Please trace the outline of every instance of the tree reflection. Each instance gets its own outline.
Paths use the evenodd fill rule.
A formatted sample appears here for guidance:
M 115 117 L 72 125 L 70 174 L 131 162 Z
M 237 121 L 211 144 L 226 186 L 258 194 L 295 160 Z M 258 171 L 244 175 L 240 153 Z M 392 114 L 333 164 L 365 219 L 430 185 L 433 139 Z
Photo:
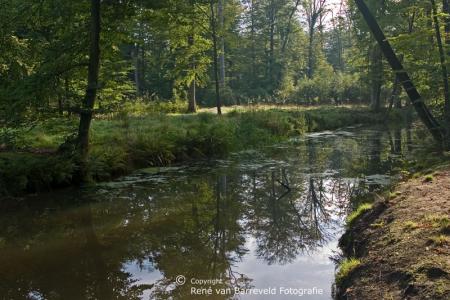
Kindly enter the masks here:
M 196 169 L 184 177 L 179 174 L 166 175 L 169 180 L 137 182 L 118 188 L 105 188 L 62 197 L 68 204 L 61 203 L 58 194 L 53 194 L 50 200 L 41 204 L 39 209 L 25 207 L 18 212 L 4 215 L 0 220 L 0 294 L 7 299 L 43 298 L 48 299 L 141 299 L 144 294 L 154 299 L 198 299 L 199 295 L 191 295 L 189 283 L 178 287 L 174 279 L 181 274 L 187 278 L 222 279 L 222 283 L 214 287 L 250 286 L 252 279 L 238 272 L 237 264 L 247 255 L 255 255 L 267 264 L 288 264 L 301 255 L 309 255 L 332 238 L 352 204 L 350 198 L 369 189 L 364 180 L 365 175 L 384 174 L 390 169 L 392 154 L 407 151 L 402 145 L 401 132 L 393 132 L 390 144 L 386 135 L 380 135 L 380 131 L 363 131 L 359 139 L 336 136 L 328 138 L 306 138 L 295 147 L 273 153 L 269 162 L 252 162 L 252 170 L 233 166 L 222 169 L 205 169 L 197 175 Z M 147 282 L 125 267 L 131 264 L 135 264 L 161 275 Z M 231 297 L 216 295 L 217 300 Z M 407 134 L 408 146 L 412 136 Z
M 252 190 L 253 196 L 249 198 L 250 212 L 248 226 L 256 240 L 257 245 L 256 254 L 270 264 L 283 264 L 291 262 L 301 253 L 311 251 L 322 245 L 327 240 L 327 227 L 331 220 L 326 207 L 329 200 L 323 178 L 319 178 L 316 185 L 314 176 L 300 174 L 296 174 L 295 186 L 290 185 L 287 167 L 277 170 L 273 170 L 257 179 L 254 177 Z M 313 169 L 316 158 L 315 145 L 308 139 L 307 144 L 309 167 Z
M 239 261 L 246 251 L 243 245 L 245 241 L 242 229 L 238 222 L 241 212 L 240 203 L 231 199 L 227 193 L 227 177 L 223 175 L 216 178 L 216 184 L 202 184 L 197 186 L 197 193 L 191 195 L 193 221 L 192 228 L 184 222 L 190 222 L 190 216 L 179 216 L 170 219 L 174 222 L 183 222 L 184 226 L 177 226 L 173 224 L 165 224 L 171 227 L 178 227 L 177 234 L 182 235 L 175 240 L 166 242 L 155 251 L 159 254 L 155 262 L 159 270 L 164 272 L 165 278 L 157 282 L 152 293 L 152 299 L 164 299 L 172 297 L 179 299 L 198 299 L 198 295 L 191 295 L 190 290 L 191 286 L 189 283 L 181 286 L 177 286 L 173 284 L 175 277 L 180 274 L 186 276 L 186 278 L 221 279 L 223 284 L 216 285 L 215 288 L 233 286 L 247 283 L 241 280 L 240 274 L 236 274 L 232 269 L 233 262 Z M 167 236 L 167 230 L 161 230 L 159 239 L 165 240 L 163 236 Z M 166 252 L 175 243 L 179 243 L 178 247 L 174 247 L 174 251 Z

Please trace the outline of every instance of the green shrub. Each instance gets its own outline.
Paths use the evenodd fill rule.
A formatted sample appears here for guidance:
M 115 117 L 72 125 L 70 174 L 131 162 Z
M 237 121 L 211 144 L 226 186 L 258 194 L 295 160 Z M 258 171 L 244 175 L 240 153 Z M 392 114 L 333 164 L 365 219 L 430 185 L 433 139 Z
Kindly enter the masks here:
M 34 192 L 51 189 L 50 188 L 56 186 L 61 186 L 70 184 L 74 170 L 74 166 L 72 161 L 65 157 L 57 155 L 52 156 L 27 153 L 2 153 L 0 156 L 0 195 L 15 195 L 23 191 Z

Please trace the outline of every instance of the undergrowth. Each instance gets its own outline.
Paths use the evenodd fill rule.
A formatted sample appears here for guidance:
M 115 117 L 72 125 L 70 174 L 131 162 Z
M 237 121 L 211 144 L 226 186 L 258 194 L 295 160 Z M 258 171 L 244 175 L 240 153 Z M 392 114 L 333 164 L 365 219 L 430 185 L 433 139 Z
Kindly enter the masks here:
M 363 108 L 346 108 L 326 107 L 304 110 L 284 110 L 280 109 L 264 110 L 232 111 L 221 116 L 209 113 L 187 114 L 177 114 L 147 113 L 153 110 L 146 105 L 142 107 L 135 106 L 112 118 L 98 117 L 92 124 L 89 163 L 90 172 L 94 180 L 107 180 L 139 168 L 154 166 L 163 166 L 195 159 L 222 157 L 231 152 L 272 144 L 308 132 L 335 129 L 356 124 L 370 124 L 386 120 L 386 115 L 372 113 Z M 31 191 L 43 189 L 71 181 L 71 173 L 75 169 L 69 158 L 58 156 L 56 151 L 66 138 L 76 132 L 77 118 L 55 118 L 28 128 L 4 130 L 3 148 L 10 152 L 3 152 L 0 158 L 0 195 L 14 194 L 18 191 Z M 47 155 L 40 152 L 43 148 Z

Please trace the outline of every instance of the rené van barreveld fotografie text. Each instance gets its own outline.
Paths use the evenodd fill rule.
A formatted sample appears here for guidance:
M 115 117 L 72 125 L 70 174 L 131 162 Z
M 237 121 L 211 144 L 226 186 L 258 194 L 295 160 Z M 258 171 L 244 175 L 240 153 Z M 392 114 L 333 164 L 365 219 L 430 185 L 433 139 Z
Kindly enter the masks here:
M 302 296 L 323 295 L 323 289 L 315 287 L 309 288 L 275 287 L 258 288 L 250 287 L 252 288 L 244 287 L 226 287 L 220 286 L 225 282 L 221 279 L 202 279 L 192 278 L 187 282 L 191 284 L 190 291 L 191 295 L 253 295 L 262 296 L 266 295 L 293 296 L 291 295 L 302 297 Z M 176 285 L 184 285 L 187 281 L 183 274 L 176 277 Z

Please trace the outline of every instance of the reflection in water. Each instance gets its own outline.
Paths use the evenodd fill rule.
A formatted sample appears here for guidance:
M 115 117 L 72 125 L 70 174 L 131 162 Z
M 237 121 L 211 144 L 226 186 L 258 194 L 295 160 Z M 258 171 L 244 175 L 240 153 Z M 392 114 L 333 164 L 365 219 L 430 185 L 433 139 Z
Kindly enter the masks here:
M 334 267 L 328 257 L 336 247 L 336 240 L 342 229 L 343 219 L 352 206 L 349 200 L 353 195 L 370 191 L 384 182 L 397 158 L 413 148 L 413 136 L 410 131 L 400 130 L 384 134 L 385 130 L 353 130 L 316 134 L 268 149 L 264 154 L 250 151 L 237 154 L 228 161 L 218 161 L 212 166 L 198 165 L 187 168 L 170 169 L 160 175 L 136 175 L 86 191 L 63 191 L 27 199 L 22 208 L 3 213 L 0 219 L 0 293 L 5 299 L 198 299 L 199 295 L 192 294 L 191 287 L 209 287 L 190 283 L 191 279 L 217 279 L 213 288 L 276 287 L 310 288 L 315 287 L 324 289 L 324 294 L 311 299 L 329 299 Z M 177 285 L 174 279 L 183 274 L 189 280 L 183 285 Z M 210 299 L 232 299 L 234 294 L 222 295 L 213 294 Z M 280 295 L 273 295 L 263 299 L 279 299 Z M 256 300 L 262 297 L 241 296 Z

